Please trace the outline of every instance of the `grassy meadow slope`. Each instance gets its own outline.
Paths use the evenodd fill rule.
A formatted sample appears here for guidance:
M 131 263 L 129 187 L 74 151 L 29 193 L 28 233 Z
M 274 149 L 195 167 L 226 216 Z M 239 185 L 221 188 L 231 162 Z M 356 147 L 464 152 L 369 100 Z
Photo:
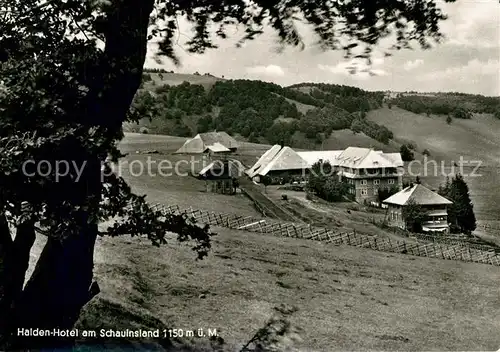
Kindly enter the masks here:
M 228 351 L 233 351 L 262 327 L 276 305 L 287 302 L 300 308 L 291 322 L 302 329 L 301 351 L 362 350 L 496 350 L 500 345 L 500 324 L 496 313 L 500 303 L 497 287 L 500 280 L 500 267 L 407 256 L 318 242 L 216 228 L 212 251 L 206 260 L 197 262 L 191 248 L 172 241 L 160 248 L 153 247 L 148 241 L 138 238 L 99 238 L 96 248 L 95 274 L 102 290 L 101 294 L 86 307 L 79 323 L 80 328 L 124 328 L 137 327 L 155 329 L 162 324 L 179 329 L 216 329 L 229 345 Z M 184 138 L 135 134 L 127 134 L 121 145 L 122 151 L 130 153 L 127 158 L 129 164 L 122 165 L 123 175 L 138 192 L 145 193 L 152 202 L 172 202 L 218 211 L 253 215 L 255 211 L 249 201 L 241 197 L 209 195 L 201 191 L 203 186 L 190 176 L 160 177 L 146 174 L 132 175 L 127 170 L 132 160 L 177 160 L 170 153 L 183 143 Z M 249 157 L 262 152 L 258 145 L 244 144 L 241 152 Z M 40 251 L 42 242 L 39 238 L 32 254 L 31 268 Z M 143 154 L 148 150 L 156 150 L 159 154 Z
M 369 250 L 296 239 L 289 239 L 217 228 L 212 251 L 208 259 L 197 263 L 190 248 L 171 243 L 161 248 L 154 248 L 144 241 L 124 238 L 99 240 L 96 255 L 96 275 L 102 284 L 102 300 L 151 316 L 175 328 L 190 329 L 217 329 L 231 347 L 235 347 L 248 339 L 267 319 L 274 305 L 288 303 L 298 306 L 299 310 L 291 322 L 302 329 L 301 350 L 314 351 L 342 350 L 496 350 L 500 345 L 498 331 L 500 327 L 496 314 L 500 299 L 496 293 L 500 274 L 500 268 L 490 266 L 382 253 Z M 202 187 L 189 177 L 175 177 L 161 178 L 144 175 L 136 177 L 129 174 L 125 178 L 138 189 L 143 190 L 151 201 L 167 202 L 171 200 L 203 208 L 251 215 L 254 209 L 246 200 L 236 197 L 209 195 L 199 191 Z M 129 161 L 147 156 L 157 159 L 177 160 L 170 153 L 183 143 L 183 138 L 128 133 L 120 148 L 129 154 Z M 248 159 L 258 157 L 267 146 L 243 143 L 240 153 Z M 353 132 L 344 133 L 338 141 L 348 141 Z M 135 151 L 157 150 L 159 154 L 146 155 Z M 118 314 L 115 319 L 124 319 Z
M 500 121 L 489 114 L 475 114 L 471 120 L 459 119 L 454 119 L 449 126 L 446 122 L 444 116 L 432 115 L 428 118 L 425 114 L 419 115 L 396 107 L 379 109 L 371 111 L 366 115 L 368 119 L 387 126 L 394 132 L 395 142 L 404 143 L 409 142 L 414 143 L 420 153 L 427 148 L 431 153 L 427 170 L 421 165 L 415 164 L 406 168 L 407 175 L 413 177 L 418 174 L 422 181 L 435 189 L 445 181 L 446 175 L 452 176 L 458 172 L 462 173 L 468 183 L 477 219 L 485 221 L 497 220 L 500 212 L 500 195 L 498 186 L 500 179 L 500 125 Z M 452 163 L 460 161 L 460 157 L 467 163 L 462 170 Z M 480 161 L 481 166 L 478 170 L 474 170 Z
M 232 212 L 236 212 L 249 216 L 258 214 L 250 200 L 240 194 L 230 197 L 222 195 L 205 193 L 205 183 L 193 177 L 188 173 L 200 171 L 206 164 L 199 158 L 187 159 L 193 166 L 186 162 L 186 157 L 172 154 L 183 144 L 186 138 L 157 135 L 150 135 L 127 133 L 125 138 L 120 145 L 121 152 L 129 154 L 121 161 L 120 168 L 121 174 L 129 183 L 136 193 L 148 195 L 148 200 L 153 203 L 176 204 L 187 207 L 191 206 L 215 211 L 226 212 L 231 208 Z M 247 149 L 247 158 L 252 159 L 261 151 L 253 152 L 253 146 Z M 143 154 L 147 151 L 157 151 L 153 154 Z
M 291 322 L 301 328 L 303 341 L 300 345 L 303 351 L 359 350 L 496 350 L 500 346 L 499 323 L 496 313 L 500 300 L 496 293 L 500 275 L 500 268 L 490 266 L 420 258 L 331 245 L 310 241 L 275 237 L 216 228 L 218 234 L 214 239 L 214 250 L 206 260 L 196 263 L 191 249 L 172 244 L 158 249 L 146 243 L 125 239 L 100 239 L 96 255 L 96 275 L 101 280 L 105 299 L 125 305 L 147 310 L 173 327 L 182 329 L 215 328 L 230 345 L 237 345 L 248 339 L 265 323 L 274 306 L 284 303 L 295 305 L 300 309 Z
M 428 117 L 423 114 L 419 115 L 396 107 L 388 108 L 386 107 L 368 112 L 367 119 L 386 126 L 392 130 L 395 136 L 395 140 L 399 142 L 413 142 L 421 153 L 425 148 L 430 151 L 431 157 L 438 160 L 459 161 L 461 156 L 466 160 L 482 160 L 484 166 L 499 166 L 500 156 L 500 120 L 486 114 L 476 114 L 471 120 L 459 119 L 454 119 L 449 126 L 446 122 L 446 117 L 434 115 Z
M 343 130 L 333 131 L 329 138 L 324 141 L 323 148 L 325 150 L 337 150 L 344 149 L 350 146 L 356 146 L 361 147 L 372 148 L 386 152 L 399 152 L 400 144 L 394 141 L 390 141 L 387 145 L 373 139 L 361 132 L 359 133 L 354 133 L 350 130 L 345 129 Z

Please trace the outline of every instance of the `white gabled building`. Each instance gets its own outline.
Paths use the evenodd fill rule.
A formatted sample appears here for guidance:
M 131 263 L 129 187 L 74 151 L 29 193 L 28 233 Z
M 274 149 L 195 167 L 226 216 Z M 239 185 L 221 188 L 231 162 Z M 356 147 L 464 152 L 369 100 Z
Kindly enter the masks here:
M 279 179 L 289 176 L 298 177 L 305 177 L 305 173 L 309 168 L 310 165 L 295 151 L 291 148 L 287 146 L 274 145 L 274 146 L 264 153 L 260 159 L 249 169 L 245 172 L 248 176 L 259 183 L 262 176 L 268 176 L 272 178 L 274 182 L 278 182 Z

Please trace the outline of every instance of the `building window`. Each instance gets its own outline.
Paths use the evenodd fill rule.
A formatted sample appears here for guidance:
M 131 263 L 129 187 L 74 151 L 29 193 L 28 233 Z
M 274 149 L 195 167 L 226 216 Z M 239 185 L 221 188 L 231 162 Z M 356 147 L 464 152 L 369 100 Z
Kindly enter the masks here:
M 394 220 L 395 220 L 395 212 L 393 211 L 391 211 L 391 219 Z
M 389 179 L 388 182 L 388 184 L 394 184 L 395 182 L 395 180 L 393 179 Z
M 376 179 L 374 181 L 374 185 L 379 185 L 380 184 L 380 180 Z
M 361 191 L 361 195 L 367 195 L 368 193 L 369 192 L 365 189 L 362 189 Z
M 378 195 L 378 190 L 376 187 L 373 192 L 373 193 L 375 196 Z
M 361 180 L 361 185 L 367 185 L 367 180 Z

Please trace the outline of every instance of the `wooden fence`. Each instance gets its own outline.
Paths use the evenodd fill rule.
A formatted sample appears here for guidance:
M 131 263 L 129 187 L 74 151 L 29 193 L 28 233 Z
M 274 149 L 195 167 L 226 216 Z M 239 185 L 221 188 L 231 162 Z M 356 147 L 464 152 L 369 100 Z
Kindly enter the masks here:
M 280 236 L 322 241 L 338 245 L 347 245 L 387 252 L 401 253 L 410 255 L 478 263 L 500 266 L 500 256 L 491 249 L 457 240 L 452 243 L 412 243 L 356 233 L 336 233 L 331 229 L 315 227 L 305 224 L 298 224 L 265 218 L 258 218 L 228 213 L 216 213 L 210 211 L 190 208 L 182 209 L 177 205 L 167 205 L 155 204 L 152 208 L 167 214 L 185 214 L 200 223 L 240 230 L 270 234 Z
M 476 226 L 477 228 L 482 229 L 486 231 L 500 232 L 500 226 L 496 224 L 484 223 L 478 223 Z
M 418 242 L 429 242 L 444 245 L 462 245 L 467 244 L 468 247 L 488 252 L 491 251 L 498 253 L 500 253 L 500 248 L 485 244 L 478 239 L 471 238 L 471 237 L 452 235 L 451 234 L 439 236 L 420 233 L 412 233 L 398 229 L 394 231 L 400 235 L 416 240 Z

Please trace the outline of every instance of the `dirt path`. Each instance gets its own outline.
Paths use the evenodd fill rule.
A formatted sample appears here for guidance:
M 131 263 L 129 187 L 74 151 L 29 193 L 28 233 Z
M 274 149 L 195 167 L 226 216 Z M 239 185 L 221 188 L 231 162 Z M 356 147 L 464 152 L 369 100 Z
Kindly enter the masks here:
M 266 196 L 262 192 L 259 186 L 255 185 L 250 179 L 244 177 L 239 180 L 241 189 L 248 197 L 252 199 L 258 208 L 263 212 L 265 216 L 274 218 L 286 221 L 296 222 L 297 218 L 293 216 L 293 215 L 277 205 Z

